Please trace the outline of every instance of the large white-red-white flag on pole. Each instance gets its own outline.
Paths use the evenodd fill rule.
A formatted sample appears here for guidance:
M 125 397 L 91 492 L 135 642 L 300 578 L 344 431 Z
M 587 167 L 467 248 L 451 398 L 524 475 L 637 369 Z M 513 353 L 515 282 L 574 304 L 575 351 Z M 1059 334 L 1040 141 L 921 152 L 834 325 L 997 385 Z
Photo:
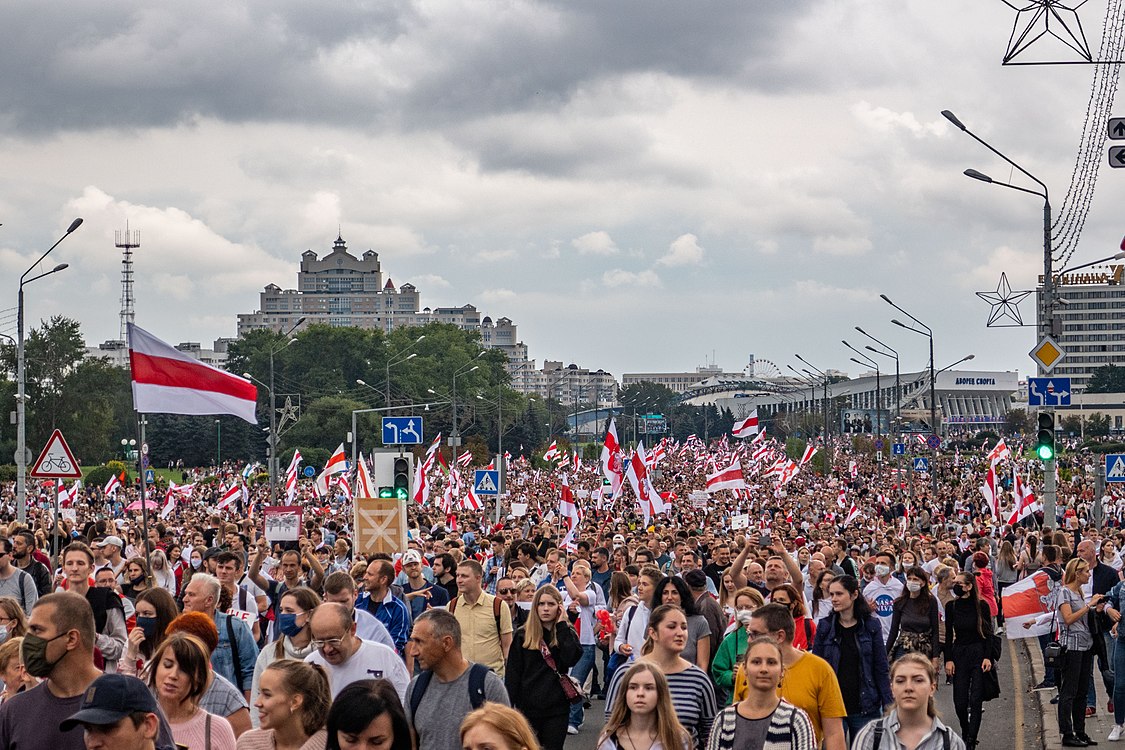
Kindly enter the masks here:
M 216 509 L 223 509 L 232 504 L 243 495 L 243 487 L 239 484 L 233 484 L 230 488 L 224 491 L 216 505 Z
M 1033 514 L 1042 508 L 1030 486 L 1020 480 L 1018 474 L 1013 477 L 1013 495 L 1015 499 L 1015 508 L 1007 523 L 1014 526 L 1024 518 Z
M 746 489 L 747 487 L 740 462 L 736 459 L 731 465 L 707 476 L 706 481 L 706 492 L 711 493 L 726 490 Z
M 357 458 L 358 466 L 356 481 L 357 487 L 357 496 L 363 498 L 372 498 L 377 496 L 377 491 L 375 487 L 367 465 L 361 452 Z
M 993 519 L 999 519 L 999 492 L 997 486 L 997 479 L 994 466 L 990 466 L 985 478 L 984 484 L 981 485 L 980 489 L 990 509 Z
M 202 362 L 158 339 L 148 332 L 129 322 L 128 327 L 132 389 L 135 410 L 140 413 L 165 413 L 191 415 L 229 414 L 239 417 L 253 424 L 257 423 L 256 414 L 257 392 L 255 386 L 247 380 Z
M 814 456 L 818 450 L 818 447 L 810 442 L 806 447 L 804 451 L 799 465 L 802 466 L 806 465 Z
M 754 409 L 746 418 L 735 423 L 732 429 L 732 436 L 742 438 L 751 437 L 757 435 L 759 431 L 759 422 L 757 409 Z
M 286 495 L 290 503 L 295 499 L 297 493 L 298 473 L 298 467 L 302 460 L 302 457 L 299 451 L 295 449 L 291 462 L 287 470 L 285 487 Z
M 1004 439 L 1000 438 L 996 444 L 987 455 L 990 464 L 994 464 L 1003 459 L 1011 459 L 1012 455 L 1010 450 L 1006 445 Z

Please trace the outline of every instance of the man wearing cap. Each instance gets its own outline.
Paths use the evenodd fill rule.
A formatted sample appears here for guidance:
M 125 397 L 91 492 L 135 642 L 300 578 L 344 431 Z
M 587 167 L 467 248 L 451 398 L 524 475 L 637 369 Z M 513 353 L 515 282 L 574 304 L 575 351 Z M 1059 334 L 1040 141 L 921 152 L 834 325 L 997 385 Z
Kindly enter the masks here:
M 403 585 L 404 601 L 410 607 L 412 619 L 416 618 L 426 610 L 432 607 L 445 607 L 449 601 L 449 596 L 444 587 L 431 583 L 424 578 L 422 572 L 422 556 L 416 549 L 409 549 L 402 557 L 403 572 L 407 575 Z
M 96 543 L 95 547 L 101 550 L 105 563 L 111 567 L 120 584 L 126 582 L 124 579 L 124 568 L 126 561 L 123 556 L 124 543 L 122 539 L 115 535 L 110 535 L 105 537 L 102 541 Z
M 32 610 L 20 655 L 28 673 L 44 680 L 40 684 L 5 701 L 0 707 L 0 748 L 15 750 L 81 750 L 84 746 L 82 736 L 59 729 L 59 724 L 79 710 L 91 684 L 102 674 L 92 663 L 96 633 L 93 613 L 89 602 L 82 596 L 72 592 L 59 592 L 40 598 Z M 171 744 L 170 729 L 166 736 Z
M 85 750 L 174 750 L 176 746 L 164 724 L 155 699 L 145 684 L 137 678 L 118 674 L 106 674 L 96 679 L 84 693 L 80 710 L 61 722 L 58 727 L 61 732 L 70 733 L 80 725 L 83 729 Z

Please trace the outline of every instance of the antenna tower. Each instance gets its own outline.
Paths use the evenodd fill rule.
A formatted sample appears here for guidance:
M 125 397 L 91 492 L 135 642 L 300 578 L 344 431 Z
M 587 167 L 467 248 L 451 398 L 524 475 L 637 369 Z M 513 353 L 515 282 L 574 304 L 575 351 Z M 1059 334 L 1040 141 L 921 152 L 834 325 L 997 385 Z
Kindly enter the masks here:
M 139 232 L 135 231 L 130 232 L 127 223 L 125 232 L 115 231 L 115 246 L 123 251 L 121 283 L 122 284 L 119 341 L 128 343 L 127 332 L 127 325 L 134 322 L 135 312 L 135 303 L 133 291 L 133 265 L 132 252 L 140 247 Z

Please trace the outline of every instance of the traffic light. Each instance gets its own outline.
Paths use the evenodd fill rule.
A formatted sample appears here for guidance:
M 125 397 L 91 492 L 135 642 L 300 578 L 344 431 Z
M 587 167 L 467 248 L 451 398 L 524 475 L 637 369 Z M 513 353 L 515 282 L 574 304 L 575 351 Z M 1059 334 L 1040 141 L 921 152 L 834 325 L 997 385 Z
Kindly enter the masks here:
M 1056 454 L 1055 441 L 1055 413 L 1050 411 L 1038 411 L 1038 430 L 1035 450 L 1038 458 L 1043 461 L 1048 461 L 1054 459 Z
M 395 458 L 394 462 L 393 477 L 393 497 L 400 499 L 409 499 L 410 495 L 411 469 L 412 457 L 400 456 Z

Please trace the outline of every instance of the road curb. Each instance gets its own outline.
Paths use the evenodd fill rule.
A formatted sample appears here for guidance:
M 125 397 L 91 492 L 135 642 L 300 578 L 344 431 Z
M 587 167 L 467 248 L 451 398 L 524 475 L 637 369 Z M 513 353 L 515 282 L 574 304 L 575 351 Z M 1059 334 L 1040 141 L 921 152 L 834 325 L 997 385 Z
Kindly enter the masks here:
M 1055 691 L 1035 691 L 1030 691 L 1038 700 L 1041 722 L 1041 739 L 1044 750 L 1061 747 L 1061 734 L 1059 730 L 1056 707 L 1050 703 Z M 1030 686 L 1037 685 L 1043 681 L 1045 674 L 1045 668 L 1042 656 L 1042 651 L 1036 638 L 1022 638 L 1021 641 L 1024 649 L 1028 656 L 1031 667 Z

